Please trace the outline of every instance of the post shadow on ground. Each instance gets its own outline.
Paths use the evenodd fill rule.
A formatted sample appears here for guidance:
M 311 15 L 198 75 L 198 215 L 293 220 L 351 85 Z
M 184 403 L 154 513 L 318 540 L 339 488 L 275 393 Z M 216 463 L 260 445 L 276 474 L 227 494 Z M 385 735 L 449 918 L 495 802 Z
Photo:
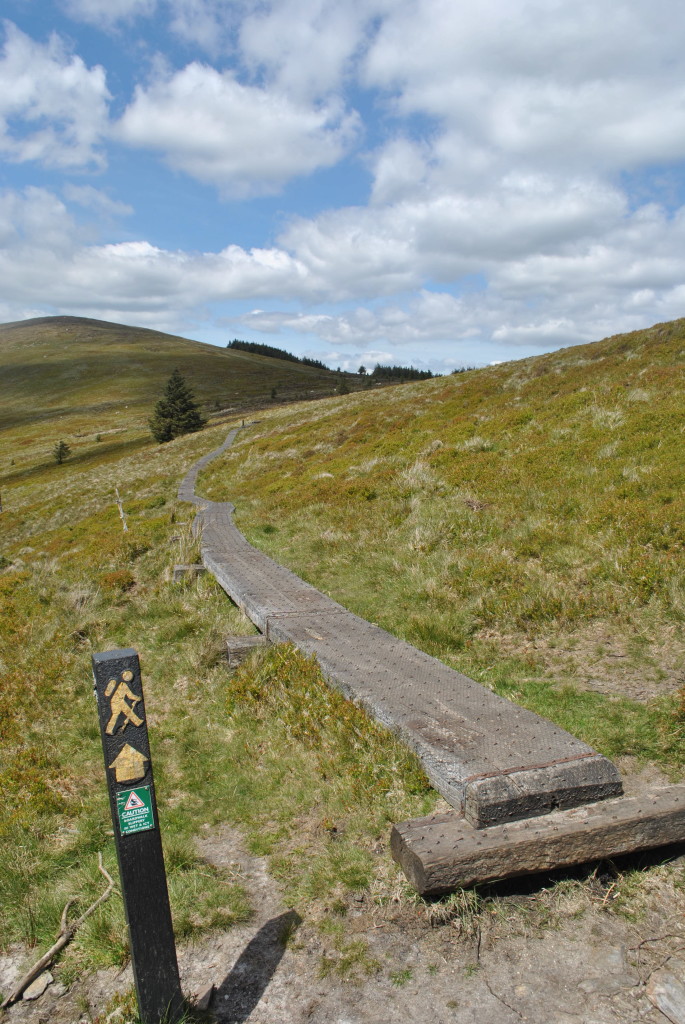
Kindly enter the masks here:
M 303 921 L 295 910 L 289 910 L 265 923 L 248 943 L 229 973 L 216 989 L 211 1004 L 211 1012 L 221 1024 L 242 1024 L 248 1017 L 261 998 L 276 970 L 284 954 L 288 938 Z

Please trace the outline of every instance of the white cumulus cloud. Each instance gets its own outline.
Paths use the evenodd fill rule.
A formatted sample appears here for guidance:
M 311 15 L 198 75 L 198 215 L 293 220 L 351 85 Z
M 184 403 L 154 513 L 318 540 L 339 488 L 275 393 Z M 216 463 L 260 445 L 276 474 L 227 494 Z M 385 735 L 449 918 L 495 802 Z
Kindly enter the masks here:
M 334 0 L 267 0 L 267 2 L 250 4 L 250 8 L 240 27 L 239 38 L 242 55 L 248 66 L 264 69 L 268 78 L 290 94 L 304 98 L 324 95 L 338 91 L 344 81 L 356 74 L 356 66 L 366 49 L 375 19 L 392 6 L 392 0 L 348 0 L 344 3 Z
M 160 11 L 167 22 L 169 29 L 187 44 L 198 47 L 210 55 L 215 55 L 230 47 L 231 31 L 243 12 L 243 4 L 221 0 L 63 0 L 62 6 L 69 17 L 76 21 L 84 22 L 110 32 L 114 29 L 120 30 L 139 19 L 148 18 Z
M 361 306 L 339 314 L 314 314 L 256 310 L 241 317 L 241 323 L 249 329 L 269 333 L 288 331 L 315 335 L 328 344 L 366 349 L 368 359 L 368 347 L 383 342 L 393 346 L 403 346 L 427 339 L 462 338 L 473 334 L 473 323 L 467 307 L 462 301 L 449 294 L 423 291 L 405 306 L 390 304 L 373 309 Z
M 118 124 L 118 136 L 128 144 L 159 151 L 171 166 L 203 182 L 214 184 L 226 195 L 243 196 L 274 193 L 289 179 L 336 163 L 344 154 L 358 133 L 358 117 L 353 113 L 346 113 L 338 102 L 315 105 L 296 102 L 275 90 L 240 84 L 231 72 L 220 72 L 212 67 L 194 62 L 178 72 L 159 77 L 147 87 L 139 86 L 132 101 Z
M 685 157 L 685 58 L 682 44 L 685 18 L 684 10 L 635 0 L 580 0 L 573 4 L 532 0 L 512 4 L 509 0 L 483 0 L 477 5 L 454 4 L 451 0 L 411 0 L 389 8 L 365 58 L 364 79 L 367 85 L 383 89 L 398 115 L 423 114 L 437 119 L 443 131 L 457 139 L 466 167 L 483 159 L 500 174 L 505 163 L 532 164 L 539 168 L 587 167 L 611 169 Z
M 65 202 L 46 189 L 30 187 L 21 192 L 9 190 L 0 195 L 0 301 L 19 308 L 40 299 L 46 308 L 105 316 L 104 311 L 120 310 L 130 315 L 164 316 L 167 324 L 208 303 L 243 298 L 279 295 L 286 299 L 309 296 L 312 287 L 307 268 L 293 256 L 280 249 L 254 248 L 247 250 L 233 244 L 218 252 L 193 252 L 163 249 L 144 240 L 92 245 L 93 227 L 78 225 Z
M 4 45 L 0 63 L 0 153 L 13 162 L 38 161 L 50 167 L 69 168 L 103 164 L 104 160 L 99 145 L 106 131 L 109 95 L 104 70 L 100 65 L 89 69 L 81 58 L 68 52 L 64 42 L 54 33 L 46 44 L 37 43 L 6 20 Z
M 90 185 L 81 185 L 67 184 L 63 190 L 65 198 L 70 202 L 103 215 L 107 218 L 115 218 L 132 215 L 134 211 L 133 207 L 125 203 L 113 199 L 105 192 Z
M 537 253 L 565 253 L 570 246 L 589 245 L 620 222 L 626 213 L 626 198 L 613 187 L 593 179 L 570 180 L 553 176 L 512 173 L 475 195 L 434 186 L 392 203 L 333 210 L 313 219 L 295 219 L 278 240 L 327 281 L 330 295 L 340 298 L 398 293 L 421 286 L 425 280 L 454 281 L 463 275 L 490 272 L 493 267 Z

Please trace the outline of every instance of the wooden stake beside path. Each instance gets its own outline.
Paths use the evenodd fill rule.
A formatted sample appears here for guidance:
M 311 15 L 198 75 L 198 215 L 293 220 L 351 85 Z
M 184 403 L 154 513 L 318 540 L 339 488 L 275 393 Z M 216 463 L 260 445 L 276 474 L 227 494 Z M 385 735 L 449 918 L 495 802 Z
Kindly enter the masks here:
M 135 650 L 129 648 L 94 654 L 92 661 L 104 758 L 126 918 L 129 931 L 133 973 L 142 1024 L 172 1024 L 184 1012 L 157 812 L 139 659 Z

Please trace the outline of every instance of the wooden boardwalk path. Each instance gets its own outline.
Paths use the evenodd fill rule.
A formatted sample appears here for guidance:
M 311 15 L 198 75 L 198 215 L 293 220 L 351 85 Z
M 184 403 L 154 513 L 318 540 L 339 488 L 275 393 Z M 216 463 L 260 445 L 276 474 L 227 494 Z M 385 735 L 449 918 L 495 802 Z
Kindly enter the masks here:
M 232 429 L 223 445 L 196 462 L 181 484 L 178 497 L 199 507 L 198 518 L 202 531 L 202 560 L 231 598 L 269 639 L 278 642 L 291 642 L 306 653 L 315 655 L 328 681 L 394 731 L 417 752 L 432 784 L 474 827 L 481 828 L 572 807 L 622 794 L 621 778 L 613 764 L 584 743 L 547 720 L 500 697 L 474 681 L 352 613 L 250 545 L 232 522 L 233 504 L 211 502 L 194 494 L 198 471 L 228 448 L 241 428 Z

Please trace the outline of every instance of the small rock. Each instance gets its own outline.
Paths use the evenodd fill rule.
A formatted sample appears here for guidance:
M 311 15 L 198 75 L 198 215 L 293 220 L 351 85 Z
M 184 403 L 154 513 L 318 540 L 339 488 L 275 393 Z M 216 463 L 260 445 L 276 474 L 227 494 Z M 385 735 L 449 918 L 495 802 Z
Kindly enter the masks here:
M 50 971 L 44 971 L 24 990 L 22 998 L 27 1001 L 34 1000 L 40 997 L 51 983 L 53 983 L 54 979 Z
M 685 1024 L 685 984 L 668 971 L 664 969 L 654 972 L 649 981 L 645 990 L 650 1002 L 674 1024 Z
M 613 973 L 622 973 L 625 969 L 625 946 L 615 947 L 608 950 L 604 959 L 606 969 Z
M 68 991 L 68 987 L 61 982 L 57 982 L 54 987 L 51 994 L 55 997 L 61 997 L 65 995 Z
M 21 969 L 24 959 L 24 951 L 17 948 L 11 950 L 5 955 L 0 955 L 0 991 L 9 991 L 14 989 L 22 973 Z

